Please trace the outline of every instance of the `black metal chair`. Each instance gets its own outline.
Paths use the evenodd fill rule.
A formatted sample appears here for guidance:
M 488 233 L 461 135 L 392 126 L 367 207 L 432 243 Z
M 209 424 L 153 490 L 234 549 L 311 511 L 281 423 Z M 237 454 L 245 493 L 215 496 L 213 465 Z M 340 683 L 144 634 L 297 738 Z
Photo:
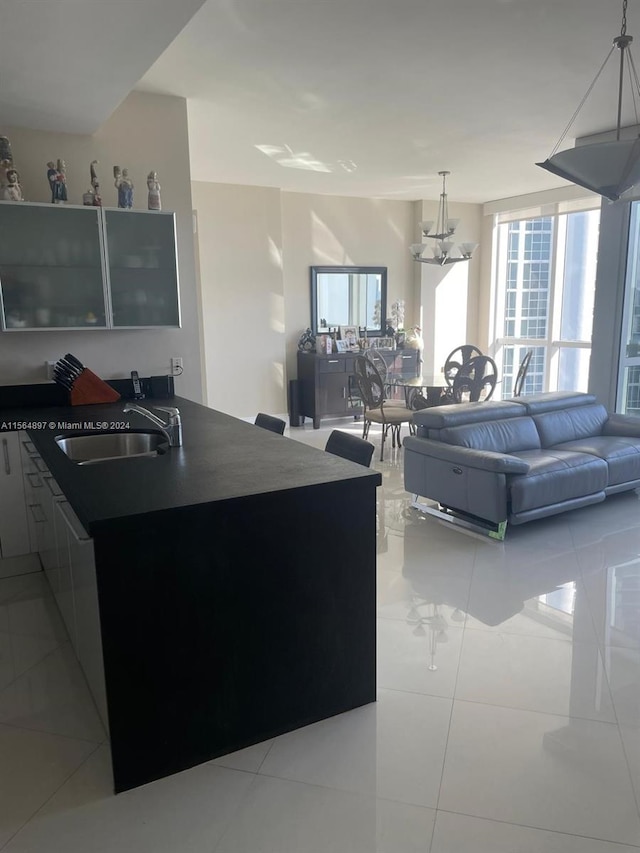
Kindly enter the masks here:
M 467 364 L 471 358 L 483 355 L 482 351 L 477 347 L 473 345 L 463 345 L 453 350 L 447 357 L 444 365 L 443 372 L 447 383 L 450 388 L 452 387 L 455 377 L 463 365 Z
M 513 397 L 517 397 L 521 396 L 523 389 L 526 377 L 533 354 L 533 350 L 529 349 L 521 361 L 515 381 L 513 391 Z
M 391 405 L 385 401 L 384 390 L 384 383 L 377 369 L 370 360 L 362 356 L 355 357 L 354 374 L 361 398 L 364 404 L 363 418 L 364 424 L 362 438 L 367 440 L 371 423 L 379 423 L 382 427 L 381 455 L 379 460 L 383 461 L 384 445 L 389 429 L 391 432 L 393 447 L 401 446 L 400 432 L 402 423 L 411 423 L 412 412 L 404 406 L 397 406 Z
M 453 381 L 452 394 L 455 402 L 475 402 L 489 400 L 493 394 L 498 380 L 498 370 L 495 361 L 489 356 L 480 355 L 472 357 L 460 367 Z
M 258 413 L 254 422 L 256 426 L 263 428 L 283 436 L 286 425 L 285 421 L 276 417 L 263 413 Z
M 349 460 L 367 467 L 369 467 L 375 449 L 373 444 L 357 436 L 338 430 L 333 430 L 328 439 L 325 447 L 325 451 L 332 454 Z

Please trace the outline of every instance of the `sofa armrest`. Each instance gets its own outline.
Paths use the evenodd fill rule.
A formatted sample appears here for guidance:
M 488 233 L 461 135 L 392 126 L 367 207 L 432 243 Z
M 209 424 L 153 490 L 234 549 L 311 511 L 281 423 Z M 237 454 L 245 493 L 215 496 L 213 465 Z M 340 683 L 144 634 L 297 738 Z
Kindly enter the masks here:
M 640 417 L 618 414 L 610 414 L 608 419 L 603 426 L 602 433 L 604 435 L 632 437 L 640 439 Z
M 526 474 L 530 468 L 527 462 L 517 457 L 506 454 L 491 451 L 477 450 L 418 437 L 409 436 L 404 439 L 403 445 L 412 451 L 444 461 L 486 471 L 507 474 Z

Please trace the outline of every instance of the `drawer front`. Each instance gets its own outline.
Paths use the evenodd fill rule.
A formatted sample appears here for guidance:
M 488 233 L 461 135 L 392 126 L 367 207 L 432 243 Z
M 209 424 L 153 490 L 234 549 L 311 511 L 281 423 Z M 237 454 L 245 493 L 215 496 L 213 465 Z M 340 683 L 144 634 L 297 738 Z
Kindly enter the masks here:
M 396 359 L 396 364 L 402 377 L 410 377 L 418 375 L 418 354 L 417 350 L 410 352 L 403 352 L 398 355 Z
M 346 369 L 346 359 L 344 358 L 332 357 L 330 356 L 325 359 L 320 360 L 318 364 L 318 369 L 320 373 L 343 373 Z

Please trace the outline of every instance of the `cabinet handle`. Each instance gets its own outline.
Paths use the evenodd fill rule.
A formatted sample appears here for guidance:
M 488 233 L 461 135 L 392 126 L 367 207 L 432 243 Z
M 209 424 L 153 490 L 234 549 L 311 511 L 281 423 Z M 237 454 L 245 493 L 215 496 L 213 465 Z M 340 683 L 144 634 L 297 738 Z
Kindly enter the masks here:
M 345 387 L 343 387 L 342 390 L 342 398 L 345 399 L 346 399 L 347 395 L 347 392 Z
M 327 363 L 331 364 L 335 363 L 339 363 L 340 360 L 336 359 L 329 359 Z
M 46 517 L 44 513 L 40 504 L 30 504 L 29 507 L 31 511 L 33 518 L 36 523 L 42 523 L 46 522 Z
M 32 454 L 36 453 L 36 449 L 32 442 L 27 440 L 22 441 L 23 446 L 28 454 Z
M 26 475 L 29 482 L 29 485 L 33 488 L 40 488 L 43 484 L 41 479 L 37 473 L 31 472 Z M 37 478 L 37 483 L 34 483 L 32 478 Z
M 57 506 L 72 534 L 77 541 L 83 543 L 90 542 L 91 540 L 84 529 L 76 519 L 71 517 L 64 507 L 68 506 L 68 501 L 59 501 Z
M 404 356 L 401 356 L 402 359 L 412 359 L 412 356 L 402 355 Z
M 59 497 L 63 494 L 53 479 L 52 475 L 49 475 L 44 478 L 44 480 L 49 490 L 53 497 Z
M 9 476 L 11 473 L 11 468 L 9 455 L 8 442 L 9 441 L 5 438 L 2 439 L 5 470 L 6 475 Z

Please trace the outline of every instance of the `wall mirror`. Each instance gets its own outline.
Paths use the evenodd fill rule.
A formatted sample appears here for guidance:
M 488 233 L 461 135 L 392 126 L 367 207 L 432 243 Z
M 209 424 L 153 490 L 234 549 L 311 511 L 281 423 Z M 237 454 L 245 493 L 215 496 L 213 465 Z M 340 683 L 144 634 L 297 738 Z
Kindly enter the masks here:
M 366 336 L 382 336 L 386 317 L 387 267 L 331 266 L 311 266 L 311 311 L 312 331 L 316 334 L 325 334 L 332 328 L 343 326 L 355 326 L 359 329 L 366 328 Z

